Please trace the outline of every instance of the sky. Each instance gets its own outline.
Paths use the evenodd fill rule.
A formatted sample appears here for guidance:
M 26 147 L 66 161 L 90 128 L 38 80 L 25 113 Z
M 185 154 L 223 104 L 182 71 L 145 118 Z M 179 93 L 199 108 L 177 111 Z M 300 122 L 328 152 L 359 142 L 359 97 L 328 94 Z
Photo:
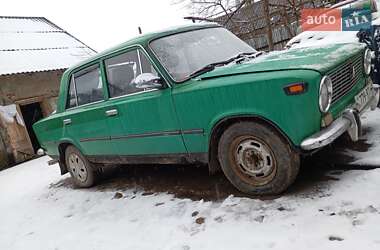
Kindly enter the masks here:
M 123 42 L 138 35 L 138 27 L 141 27 L 143 33 L 163 29 L 168 27 L 189 23 L 182 18 L 188 14 L 188 10 L 182 5 L 177 5 L 173 4 L 173 0 L 105 0 L 101 1 L 95 0 L 64 0 L 60 1 L 52 0 L 6 0 L 1 2 L 0 16 L 43 16 L 70 33 L 89 46 L 98 51 L 98 52 Z

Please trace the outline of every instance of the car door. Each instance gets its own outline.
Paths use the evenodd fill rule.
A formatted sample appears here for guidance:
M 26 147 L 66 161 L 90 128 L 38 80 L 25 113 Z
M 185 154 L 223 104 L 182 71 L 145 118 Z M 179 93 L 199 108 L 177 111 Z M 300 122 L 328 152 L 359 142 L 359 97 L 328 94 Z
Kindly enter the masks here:
M 143 73 L 149 73 L 158 76 L 157 72 L 144 52 L 140 49 L 135 48 L 109 58 L 104 61 L 107 81 L 109 92 L 109 108 L 107 111 L 110 117 L 108 121 L 111 128 L 111 141 L 114 147 L 116 147 L 120 156 L 130 156 L 176 154 L 187 153 L 182 137 L 172 99 L 171 90 L 167 85 L 164 89 L 150 88 L 142 89 L 133 83 L 135 78 Z
M 95 64 L 78 71 L 72 74 L 70 78 L 69 88 L 65 114 L 62 120 L 64 128 L 64 134 L 63 138 L 73 142 L 82 152 L 85 156 L 99 156 L 113 154 L 114 150 L 109 140 L 110 135 L 107 126 L 106 105 L 104 92 L 105 88 L 102 78 L 101 69 L 99 64 Z

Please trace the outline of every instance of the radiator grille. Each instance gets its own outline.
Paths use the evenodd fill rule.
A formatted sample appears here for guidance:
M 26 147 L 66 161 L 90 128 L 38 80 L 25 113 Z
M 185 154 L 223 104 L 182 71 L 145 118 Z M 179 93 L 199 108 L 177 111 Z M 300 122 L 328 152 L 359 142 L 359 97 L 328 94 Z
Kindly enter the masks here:
M 332 104 L 336 103 L 339 99 L 346 95 L 355 85 L 363 74 L 363 56 L 361 52 L 348 60 L 333 70 L 328 74 L 332 81 L 333 89 Z

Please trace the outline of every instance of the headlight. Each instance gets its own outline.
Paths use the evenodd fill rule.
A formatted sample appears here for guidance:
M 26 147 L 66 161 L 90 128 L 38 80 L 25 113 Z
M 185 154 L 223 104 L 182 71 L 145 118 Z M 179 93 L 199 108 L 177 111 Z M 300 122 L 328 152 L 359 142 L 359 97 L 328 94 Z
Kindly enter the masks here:
M 329 76 L 324 76 L 321 81 L 320 83 L 319 96 L 319 105 L 320 111 L 324 113 L 328 111 L 330 107 L 332 99 L 332 82 Z
M 371 51 L 368 49 L 367 48 L 364 54 L 364 70 L 365 74 L 369 75 L 371 71 Z

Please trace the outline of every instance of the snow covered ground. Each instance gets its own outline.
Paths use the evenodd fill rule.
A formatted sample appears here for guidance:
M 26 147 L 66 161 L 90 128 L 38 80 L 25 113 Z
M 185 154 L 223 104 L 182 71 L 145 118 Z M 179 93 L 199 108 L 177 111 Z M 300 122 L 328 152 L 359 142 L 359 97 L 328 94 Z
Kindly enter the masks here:
M 380 169 L 362 170 L 358 167 L 354 170 L 328 168 L 323 170 L 303 166 L 303 175 L 313 177 L 315 172 L 323 175 L 319 182 L 300 176 L 296 184 L 297 188 L 279 197 L 259 199 L 230 196 L 210 201 L 199 199 L 180 198 L 166 192 L 146 192 L 139 186 L 123 188 L 109 184 L 104 180 L 102 186 L 108 188 L 75 189 L 68 185 L 67 176 L 60 176 L 57 166 L 47 167 L 48 157 L 43 157 L 0 172 L 0 249 L 8 250 L 19 249 L 37 250 L 46 249 L 167 249 L 179 250 L 202 249 L 298 249 L 302 250 L 307 249 L 380 249 L 379 227 L 380 223 Z M 366 134 L 364 140 L 369 147 L 368 152 L 359 152 L 352 148 L 342 152 L 351 156 L 354 163 L 380 165 L 380 110 L 367 115 L 364 123 Z M 178 179 L 187 180 L 178 171 Z M 306 186 L 299 183 L 309 182 Z

